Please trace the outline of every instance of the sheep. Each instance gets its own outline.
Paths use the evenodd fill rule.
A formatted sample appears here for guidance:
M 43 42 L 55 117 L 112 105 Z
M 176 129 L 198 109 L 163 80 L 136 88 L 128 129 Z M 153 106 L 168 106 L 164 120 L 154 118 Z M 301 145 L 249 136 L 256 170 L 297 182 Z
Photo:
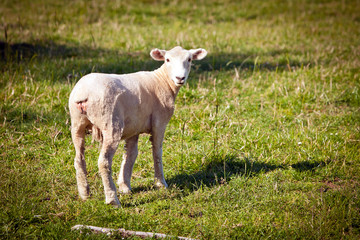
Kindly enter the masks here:
M 201 48 L 186 50 L 178 46 L 168 51 L 154 48 L 149 54 L 155 61 L 164 61 L 161 67 L 153 71 L 144 71 L 121 75 L 115 74 L 91 73 L 81 78 L 74 87 L 69 98 L 69 106 L 71 121 L 71 134 L 76 153 L 74 161 L 78 191 L 81 199 L 86 200 L 90 194 L 84 153 L 85 149 L 85 136 L 86 130 L 90 130 L 94 139 L 101 142 L 101 148 L 98 160 L 98 167 L 103 183 L 106 203 L 116 207 L 120 206 L 115 185 L 112 178 L 112 160 L 120 141 L 125 140 L 123 159 L 117 183 L 121 193 L 131 193 L 130 181 L 134 164 L 138 154 L 138 144 L 139 134 L 145 133 L 150 134 L 152 146 L 155 175 L 155 187 L 168 187 L 163 174 L 162 153 L 162 147 L 165 130 L 168 123 L 173 114 L 175 99 L 180 89 L 186 82 L 190 71 L 192 60 L 201 60 L 207 55 L 207 51 Z

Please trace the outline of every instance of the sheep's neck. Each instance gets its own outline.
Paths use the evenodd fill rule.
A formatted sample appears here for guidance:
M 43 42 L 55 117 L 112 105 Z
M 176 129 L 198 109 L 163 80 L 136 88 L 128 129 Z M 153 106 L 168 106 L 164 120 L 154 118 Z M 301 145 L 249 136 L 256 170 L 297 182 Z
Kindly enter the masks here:
M 174 99 L 174 101 L 179 91 L 180 87 L 177 87 L 173 81 L 170 78 L 166 69 L 165 64 L 162 65 L 162 66 L 154 71 L 155 75 L 162 81 L 166 84 L 164 85 L 167 86 L 171 92 Z

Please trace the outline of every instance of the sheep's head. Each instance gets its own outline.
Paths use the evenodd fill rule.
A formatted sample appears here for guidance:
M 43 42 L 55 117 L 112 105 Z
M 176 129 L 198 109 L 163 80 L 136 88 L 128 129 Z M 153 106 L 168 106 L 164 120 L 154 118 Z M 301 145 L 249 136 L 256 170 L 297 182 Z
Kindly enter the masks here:
M 178 46 L 168 51 L 157 49 L 153 49 L 150 54 L 153 59 L 159 61 L 164 61 L 168 73 L 171 79 L 175 84 L 177 86 L 181 86 L 185 84 L 189 74 L 191 66 L 191 62 L 194 60 L 200 60 L 204 58 L 207 54 L 207 50 L 200 48 L 196 49 L 186 50 Z

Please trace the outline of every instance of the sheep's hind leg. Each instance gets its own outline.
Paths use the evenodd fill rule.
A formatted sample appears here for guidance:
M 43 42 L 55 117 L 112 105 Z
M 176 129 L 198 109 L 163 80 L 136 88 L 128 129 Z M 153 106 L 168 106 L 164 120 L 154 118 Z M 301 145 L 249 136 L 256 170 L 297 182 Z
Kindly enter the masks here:
M 106 204 L 110 204 L 116 206 L 116 207 L 121 206 L 117 196 L 116 187 L 113 181 L 112 176 L 112 172 L 111 168 L 112 164 L 112 160 L 118 146 L 120 139 L 119 137 L 113 137 L 117 135 L 113 133 L 107 132 L 103 132 L 103 142 L 98 162 L 99 171 L 101 176 L 104 187 L 105 199 Z
M 81 199 L 85 200 L 89 197 L 90 193 L 87 177 L 86 165 L 84 153 L 85 147 L 85 131 L 86 125 L 76 125 L 75 127 L 73 123 L 71 131 L 73 143 L 75 148 L 76 154 L 74 161 L 74 166 L 76 170 L 76 177 L 79 195 Z
M 133 167 L 138 154 L 138 141 L 139 135 L 136 135 L 126 140 L 125 147 L 124 146 L 125 152 L 123 155 L 123 160 L 122 162 L 118 180 L 119 190 L 122 194 L 127 194 L 131 192 L 131 186 L 130 184 Z

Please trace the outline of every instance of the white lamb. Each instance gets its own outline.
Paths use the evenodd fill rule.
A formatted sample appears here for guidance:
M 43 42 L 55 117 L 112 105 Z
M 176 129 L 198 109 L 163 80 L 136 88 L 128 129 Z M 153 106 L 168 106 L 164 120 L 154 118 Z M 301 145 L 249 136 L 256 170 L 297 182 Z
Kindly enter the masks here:
M 202 60 L 207 54 L 206 50 L 200 48 L 198 49 L 186 50 L 178 46 L 168 51 L 155 49 L 150 52 L 152 59 L 165 62 L 160 68 L 153 71 L 119 75 L 113 74 L 91 73 L 81 78 L 75 86 L 70 95 L 69 104 L 71 119 L 71 133 L 76 153 L 75 160 L 76 178 L 80 197 L 85 201 L 89 196 L 89 187 L 86 176 L 86 166 L 84 154 L 85 133 L 87 129 L 92 131 L 93 138 L 102 142 L 100 155 L 98 161 L 99 171 L 103 181 L 106 203 L 119 206 L 116 188 L 112 178 L 111 170 L 112 160 L 120 140 L 125 140 L 125 151 L 118 181 L 120 192 L 128 194 L 131 190 L 130 181 L 134 164 L 138 153 L 138 139 L 140 133 L 150 133 L 151 137 L 155 174 L 155 185 L 159 187 L 167 187 L 163 172 L 162 157 L 162 144 L 166 127 L 174 111 L 174 102 L 181 86 L 185 84 L 189 74 L 192 60 Z

